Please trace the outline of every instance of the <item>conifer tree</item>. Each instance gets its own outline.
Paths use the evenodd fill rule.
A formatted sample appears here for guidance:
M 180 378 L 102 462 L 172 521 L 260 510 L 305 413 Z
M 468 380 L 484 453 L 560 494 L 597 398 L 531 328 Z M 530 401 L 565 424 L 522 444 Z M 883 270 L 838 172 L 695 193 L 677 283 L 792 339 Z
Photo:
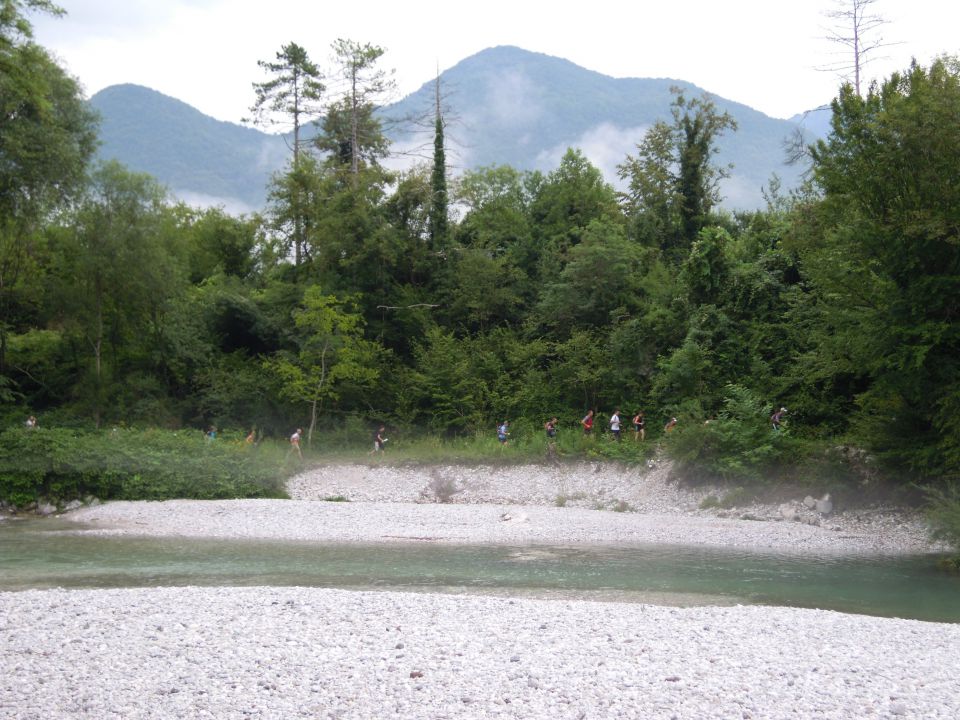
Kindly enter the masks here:
M 430 238 L 432 246 L 436 249 L 441 248 L 445 243 L 448 231 L 448 196 L 446 176 L 446 166 L 444 140 L 444 123 L 440 106 L 440 79 L 438 75 L 436 82 L 436 107 L 433 167 L 431 179 Z

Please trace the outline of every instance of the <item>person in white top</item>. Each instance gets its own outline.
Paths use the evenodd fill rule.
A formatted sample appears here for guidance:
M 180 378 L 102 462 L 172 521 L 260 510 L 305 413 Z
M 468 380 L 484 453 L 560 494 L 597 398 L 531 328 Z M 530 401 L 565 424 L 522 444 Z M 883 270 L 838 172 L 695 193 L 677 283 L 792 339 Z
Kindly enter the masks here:
M 609 421 L 610 425 L 610 429 L 616 441 L 620 441 L 620 435 L 621 431 L 620 424 L 620 410 L 618 407 L 611 416 Z
M 302 430 L 298 427 L 295 432 L 291 435 L 290 439 L 291 447 L 291 453 L 295 450 L 298 456 L 301 461 L 303 460 L 302 453 L 300 446 L 300 442 Z

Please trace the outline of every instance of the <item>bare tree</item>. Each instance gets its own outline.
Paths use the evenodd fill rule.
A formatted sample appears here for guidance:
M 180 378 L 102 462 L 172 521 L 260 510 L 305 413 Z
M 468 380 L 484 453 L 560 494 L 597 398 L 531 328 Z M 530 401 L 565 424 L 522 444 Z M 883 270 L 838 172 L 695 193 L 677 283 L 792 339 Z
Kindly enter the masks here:
M 816 69 L 836 73 L 846 82 L 851 82 L 857 94 L 862 95 L 862 79 L 864 66 L 873 59 L 872 53 L 877 49 L 895 44 L 885 42 L 882 36 L 870 37 L 873 32 L 889 22 L 881 16 L 871 12 L 871 7 L 877 0 L 835 0 L 836 8 L 825 15 L 835 23 L 828 31 L 826 39 L 843 47 L 842 57 L 835 62 Z

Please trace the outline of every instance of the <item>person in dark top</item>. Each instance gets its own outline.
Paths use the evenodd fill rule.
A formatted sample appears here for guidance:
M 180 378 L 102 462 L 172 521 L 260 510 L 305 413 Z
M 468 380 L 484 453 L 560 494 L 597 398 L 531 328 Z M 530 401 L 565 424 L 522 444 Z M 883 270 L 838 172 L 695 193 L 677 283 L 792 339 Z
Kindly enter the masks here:
M 546 435 L 548 439 L 552 439 L 556 437 L 557 431 L 557 426 L 558 420 L 555 416 L 545 423 L 545 429 Z
M 770 419 L 772 426 L 775 431 L 779 431 L 784 416 L 787 412 L 787 409 L 785 407 L 781 407 L 780 409 L 771 415 Z
M 645 416 L 642 410 L 636 413 L 632 420 L 632 422 L 634 429 L 634 437 L 635 441 L 640 440 L 645 440 Z
M 381 425 L 375 432 L 373 436 L 373 448 L 370 454 L 375 454 L 384 450 L 384 443 L 388 440 L 384 436 L 385 430 L 385 426 Z

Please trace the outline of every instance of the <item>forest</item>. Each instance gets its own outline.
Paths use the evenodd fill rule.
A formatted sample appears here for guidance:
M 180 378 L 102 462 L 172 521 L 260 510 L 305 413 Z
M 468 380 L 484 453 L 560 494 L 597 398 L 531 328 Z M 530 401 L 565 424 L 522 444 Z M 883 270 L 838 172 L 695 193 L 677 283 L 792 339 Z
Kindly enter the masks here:
M 384 49 L 341 39 L 334 47 L 338 66 L 322 71 L 293 43 L 260 65 L 264 81 L 251 83 L 254 121 L 293 127 L 290 165 L 273 179 L 264 212 L 240 217 L 176 203 L 156 181 L 113 163 L 94 163 L 98 125 L 77 84 L 32 37 L 27 12 L 57 10 L 44 0 L 0 4 L 0 427 L 20 431 L 29 415 L 43 428 L 217 429 L 285 438 L 299 425 L 310 443 L 325 433 L 350 431 L 365 442 L 381 423 L 396 437 L 490 435 L 507 418 L 515 436 L 542 436 L 544 422 L 556 415 L 561 433 L 575 434 L 587 409 L 597 410 L 599 426 L 619 407 L 625 428 L 636 411 L 645 411 L 649 442 L 658 439 L 670 417 L 679 420 L 665 445 L 678 462 L 708 475 L 731 479 L 786 477 L 812 465 L 864 482 L 876 473 L 956 498 L 960 465 L 960 60 L 945 55 L 926 67 L 915 64 L 858 94 L 850 84 L 839 87 L 828 139 L 789 148 L 807 170 L 805 186 L 787 192 L 771 177 L 764 210 L 730 212 L 721 207 L 720 183 L 730 169 L 715 163 L 715 140 L 738 129 L 707 97 L 675 95 L 672 105 L 619 166 L 619 191 L 574 147 L 550 173 L 491 166 L 452 177 L 444 152 L 445 116 L 437 92 L 432 159 L 401 173 L 384 167 L 391 150 L 375 111 L 390 78 L 379 65 Z M 770 415 L 786 407 L 781 430 L 771 428 Z M 346 78 L 342 91 L 325 86 L 330 77 Z

